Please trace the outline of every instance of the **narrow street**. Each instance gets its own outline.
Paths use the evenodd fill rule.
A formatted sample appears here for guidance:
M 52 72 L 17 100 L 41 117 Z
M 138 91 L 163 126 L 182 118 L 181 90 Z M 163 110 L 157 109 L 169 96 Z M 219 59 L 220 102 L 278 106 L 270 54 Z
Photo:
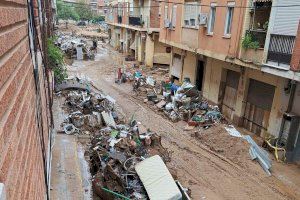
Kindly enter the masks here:
M 121 54 L 113 50 L 106 44 L 101 43 L 98 47 L 98 52 L 94 61 L 74 61 L 73 65 L 68 67 L 68 73 L 71 75 L 78 75 L 88 77 L 97 88 L 101 89 L 105 93 L 113 97 L 117 102 L 117 110 L 119 114 L 129 118 L 134 115 L 136 119 L 150 129 L 156 132 L 162 136 L 162 143 L 168 150 L 171 154 L 171 160 L 167 165 L 170 171 L 177 176 L 183 185 L 191 190 L 191 195 L 192 199 L 300 199 L 299 187 L 294 183 L 286 184 L 290 181 L 283 182 L 274 176 L 268 177 L 261 168 L 257 162 L 250 161 L 250 157 L 246 157 L 246 163 L 239 163 L 233 159 L 230 159 L 216 152 L 196 139 L 189 133 L 183 130 L 183 122 L 173 123 L 153 110 L 137 98 L 132 90 L 132 85 L 127 83 L 119 85 L 114 82 L 117 68 L 124 58 Z M 209 132 L 220 131 L 220 127 L 212 127 Z M 54 171 L 57 164 L 54 159 L 53 166 Z M 243 153 L 248 156 L 248 152 L 241 152 Z M 299 171 L 299 168 L 295 171 Z
M 300 200 L 300 0 L 203 0 L 199 1 L 183 0 L 177 1 L 161 0 L 0 0 L 0 200 L 30 199 L 47 200 Z

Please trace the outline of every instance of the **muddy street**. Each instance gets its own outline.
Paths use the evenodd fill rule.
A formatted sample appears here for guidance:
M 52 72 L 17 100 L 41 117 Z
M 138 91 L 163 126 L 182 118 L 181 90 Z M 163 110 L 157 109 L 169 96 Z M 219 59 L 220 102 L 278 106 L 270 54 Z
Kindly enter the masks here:
M 208 146 L 192 137 L 190 133 L 184 131 L 182 122 L 173 123 L 153 110 L 137 98 L 132 90 L 132 86 L 128 83 L 119 85 L 115 83 L 116 72 L 117 68 L 123 62 L 124 57 L 106 44 L 100 44 L 94 61 L 75 61 L 68 69 L 69 74 L 84 76 L 89 78 L 95 86 L 111 96 L 117 101 L 117 111 L 127 119 L 134 115 L 136 119 L 148 128 L 156 132 L 162 136 L 162 143 L 171 153 L 171 160 L 167 165 L 172 172 L 176 174 L 177 178 L 181 181 L 183 185 L 191 190 L 191 197 L 194 199 L 297 199 L 300 197 L 296 187 L 290 185 L 288 186 L 274 176 L 268 177 L 256 162 L 251 162 L 250 157 L 245 161 L 250 164 L 245 169 L 244 163 L 240 164 L 233 159 L 228 158 L 220 153 L 211 150 Z M 220 129 L 212 127 L 210 132 L 219 131 Z

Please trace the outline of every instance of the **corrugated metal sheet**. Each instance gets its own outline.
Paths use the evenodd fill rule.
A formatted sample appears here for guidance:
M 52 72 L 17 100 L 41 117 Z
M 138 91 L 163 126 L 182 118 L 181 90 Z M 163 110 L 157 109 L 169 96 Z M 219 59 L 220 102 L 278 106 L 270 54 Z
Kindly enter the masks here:
M 278 6 L 273 8 L 276 13 L 275 14 L 275 18 L 274 25 L 272 33 L 274 34 L 285 35 L 289 35 L 296 36 L 298 25 L 300 18 L 300 6 L 291 6 L 294 5 L 300 5 L 300 0 L 278 0 L 278 3 L 274 6 Z M 280 6 L 284 6 L 285 7 L 280 7 Z

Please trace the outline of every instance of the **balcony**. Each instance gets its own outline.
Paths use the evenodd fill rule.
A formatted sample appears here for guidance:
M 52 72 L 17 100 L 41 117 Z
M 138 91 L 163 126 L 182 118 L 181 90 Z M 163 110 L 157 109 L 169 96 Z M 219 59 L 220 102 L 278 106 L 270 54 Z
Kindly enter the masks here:
M 129 16 L 129 25 L 138 26 L 142 26 L 142 21 L 140 16 Z
M 267 33 L 267 31 L 262 29 L 257 29 L 255 30 L 248 30 L 248 33 L 251 34 L 252 37 L 254 41 L 257 41 L 259 45 L 259 48 L 264 48 L 265 44 L 266 37 Z
M 280 66 L 289 66 L 291 61 L 292 55 L 293 50 L 296 36 L 279 35 L 275 34 L 271 34 L 270 42 L 268 51 L 267 62 L 273 64 Z
M 263 59 L 264 49 L 266 37 L 266 31 L 262 30 L 255 30 L 251 29 L 253 30 L 247 30 L 245 36 L 243 37 L 242 44 L 242 48 L 239 57 L 243 62 L 252 63 L 260 65 L 262 63 Z
M 122 17 L 123 16 L 119 15 L 117 17 L 117 23 L 121 24 L 122 22 Z

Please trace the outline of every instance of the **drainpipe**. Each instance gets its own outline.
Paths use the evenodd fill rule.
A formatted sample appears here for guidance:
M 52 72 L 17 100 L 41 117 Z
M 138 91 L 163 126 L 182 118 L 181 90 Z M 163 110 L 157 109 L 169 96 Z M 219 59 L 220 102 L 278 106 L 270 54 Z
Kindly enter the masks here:
M 291 89 L 290 96 L 287 109 L 285 113 L 289 113 L 291 112 L 294 101 L 294 99 L 296 88 L 296 81 L 292 80 L 291 83 Z M 282 137 L 283 133 L 283 131 L 285 123 L 285 119 L 283 118 L 282 117 L 282 121 L 280 129 L 279 140 L 280 141 Z

